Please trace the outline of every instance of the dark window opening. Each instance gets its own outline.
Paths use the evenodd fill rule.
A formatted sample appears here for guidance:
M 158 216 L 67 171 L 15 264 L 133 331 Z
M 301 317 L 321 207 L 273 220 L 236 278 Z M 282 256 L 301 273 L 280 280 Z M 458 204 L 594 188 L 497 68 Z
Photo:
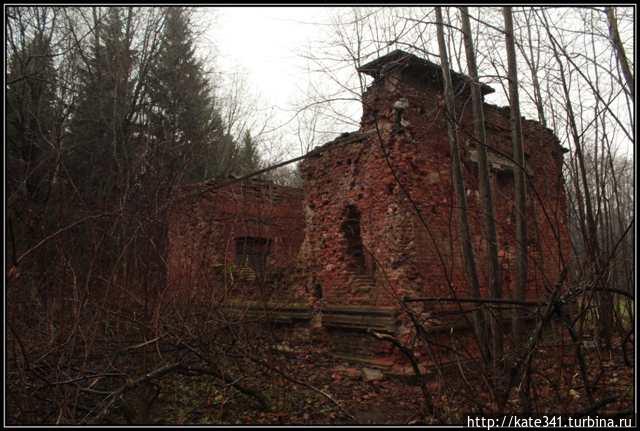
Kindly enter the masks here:
M 349 205 L 346 209 L 343 223 L 341 227 L 346 241 L 346 248 L 347 262 L 350 268 L 359 273 L 365 272 L 365 254 L 361 236 L 360 218 L 360 213 L 355 205 Z
M 236 253 L 236 265 L 241 266 L 246 266 L 251 268 L 258 274 L 263 274 L 266 268 L 267 258 L 271 250 L 272 241 L 266 238 L 248 237 L 241 237 L 235 239 Z
M 393 194 L 393 193 L 395 189 L 395 183 L 389 183 L 385 185 L 386 193 L 389 195 Z
M 322 286 L 320 283 L 316 282 L 313 286 L 313 294 L 316 299 L 322 299 L 323 297 L 323 291 Z
M 506 190 L 513 190 L 514 184 L 513 170 L 505 170 L 503 171 L 497 171 L 495 175 L 496 181 L 498 186 Z

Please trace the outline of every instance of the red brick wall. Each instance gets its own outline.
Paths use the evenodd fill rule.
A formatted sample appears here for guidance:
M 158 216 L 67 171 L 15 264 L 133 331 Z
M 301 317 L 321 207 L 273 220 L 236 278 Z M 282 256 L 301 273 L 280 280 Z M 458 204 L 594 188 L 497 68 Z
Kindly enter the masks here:
M 267 261 L 268 269 L 285 269 L 294 267 L 295 261 L 304 233 L 302 210 L 302 190 L 288 187 L 278 186 L 271 183 L 257 180 L 249 180 L 222 187 L 222 183 L 192 185 L 181 188 L 174 204 L 169 212 L 168 247 L 168 284 L 171 292 L 195 296 L 198 287 L 211 291 L 219 290 L 235 261 L 235 239 L 241 237 L 265 238 L 271 240 L 271 251 Z
M 301 164 L 305 192 L 258 181 L 238 183 L 225 187 L 215 184 L 184 187 L 169 216 L 168 284 L 173 292 L 195 292 L 196 285 L 212 291 L 223 282 L 220 277 L 235 260 L 235 237 L 257 237 L 272 239 L 271 267 L 295 269 L 304 277 L 292 279 L 290 289 L 310 298 L 319 286 L 327 303 L 338 304 L 390 305 L 403 295 L 451 296 L 453 288 L 458 296 L 470 295 L 463 264 L 455 196 L 450 177 L 450 155 L 440 89 L 397 71 L 375 82 L 366 93 L 360 130 L 327 143 Z M 528 169 L 532 175 L 529 185 L 529 297 L 538 297 L 547 285 L 556 282 L 561 267 L 559 252 L 568 260 L 570 247 L 566 226 L 566 204 L 561 175 L 562 153 L 554 134 L 533 121 L 523 121 L 523 130 Z M 483 239 L 476 164 L 469 158 L 473 147 L 469 101 L 460 99 L 458 109 L 461 114 L 464 172 L 471 227 L 482 288 L 487 289 L 486 246 Z M 512 174 L 493 174 L 492 179 L 505 294 L 509 296 L 515 277 L 514 201 Z M 512 153 L 508 110 L 485 104 L 488 146 L 508 155 Z M 360 236 L 365 255 L 359 270 L 344 225 L 350 207 L 356 208 L 359 215 Z M 401 130 L 395 130 L 394 103 L 403 97 L 408 101 Z
M 364 96 L 363 116 L 359 133 L 339 138 L 316 151 L 317 157 L 306 159 L 301 166 L 305 191 L 306 236 L 301 255 L 314 282 L 322 285 L 325 298 L 331 303 L 392 304 L 394 295 L 451 296 L 451 286 L 459 296 L 469 295 L 462 258 L 455 197 L 450 176 L 450 155 L 440 89 L 421 84 L 416 79 L 395 72 L 375 82 Z M 560 148 L 552 132 L 531 121 L 524 121 L 523 129 L 528 166 L 533 175 L 529 188 L 529 201 L 533 204 L 528 213 L 530 237 L 530 297 L 542 293 L 544 278 L 552 284 L 559 274 L 558 244 L 552 230 L 560 236 L 566 259 L 569 248 L 566 226 L 565 199 L 560 172 L 562 159 Z M 361 236 L 364 247 L 372 253 L 379 265 L 375 274 L 376 286 L 374 294 L 359 294 L 353 269 L 349 268 L 345 236 L 340 229 L 348 204 L 357 207 L 361 214 Z M 492 177 L 501 260 L 504 267 L 505 294 L 509 295 L 509 287 L 515 279 L 515 253 L 512 175 Z M 475 239 L 476 255 L 482 286 L 486 287 L 486 246 L 483 242 L 475 162 L 468 160 L 472 142 L 465 134 L 472 134 L 470 102 L 459 100 L 459 111 L 464 107 L 462 141 L 468 141 L 464 154 L 464 170 L 472 235 Z M 485 104 L 488 144 L 507 154 L 512 154 L 508 111 Z M 395 116 L 392 105 L 400 98 L 406 98 L 409 104 L 403 115 L 404 125 L 402 132 L 394 131 Z M 393 171 L 411 199 L 407 198 L 398 185 Z M 417 206 L 423 221 L 418 217 L 411 201 Z M 542 210 L 543 203 L 550 221 Z

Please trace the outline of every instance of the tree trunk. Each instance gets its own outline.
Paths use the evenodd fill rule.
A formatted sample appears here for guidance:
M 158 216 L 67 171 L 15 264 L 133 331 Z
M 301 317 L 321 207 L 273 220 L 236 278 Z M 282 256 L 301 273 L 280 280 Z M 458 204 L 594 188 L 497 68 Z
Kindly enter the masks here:
M 609 26 L 609 31 L 611 42 L 616 52 L 616 56 L 620 64 L 631 98 L 635 103 L 635 94 L 634 79 L 628 61 L 618 30 L 617 21 L 613 7 L 606 7 L 607 18 Z
M 522 138 L 522 129 L 520 113 L 516 56 L 513 29 L 511 7 L 503 7 L 508 68 L 511 133 L 513 148 L 513 158 L 520 166 L 514 168 L 516 224 L 517 274 L 514 295 L 515 300 L 524 301 L 526 292 L 527 278 L 527 240 L 526 209 L 526 180 L 524 152 Z M 514 343 L 518 344 L 524 336 L 524 329 L 519 315 L 521 310 L 515 310 L 513 320 Z
M 582 182 L 582 188 L 584 192 L 584 203 L 586 214 L 579 214 L 581 226 L 586 226 L 586 234 L 584 238 L 587 256 L 592 266 L 591 276 L 599 285 L 604 278 L 600 272 L 607 269 L 602 266 L 600 248 L 597 233 L 597 225 L 594 215 L 591 192 L 587 177 L 587 170 L 581 137 L 576 122 L 571 98 L 563 64 L 558 51 L 559 47 L 557 42 L 551 33 L 551 29 L 546 16 L 543 10 L 542 16 L 547 34 L 551 42 L 552 51 L 560 72 L 560 81 L 564 96 L 571 138 L 575 146 L 579 175 Z M 599 321 L 599 338 L 605 341 L 606 347 L 610 346 L 612 308 L 612 301 L 611 294 L 606 292 L 594 292 L 598 303 Z M 599 286 L 595 285 L 594 290 Z
M 505 26 L 505 37 L 508 67 L 511 134 L 513 147 L 513 152 L 512 156 L 519 166 L 514 167 L 513 173 L 514 177 L 514 184 L 516 223 L 516 265 L 517 269 L 514 293 L 514 300 L 524 301 L 527 287 L 527 240 L 526 209 L 526 180 L 524 152 L 522 138 L 522 128 L 519 105 L 517 67 L 511 7 L 504 7 L 503 11 Z M 524 311 L 516 307 L 513 314 L 513 329 L 514 345 L 518 348 L 525 339 L 526 330 L 520 314 Z M 529 373 L 525 373 L 525 380 L 520 392 L 523 411 L 526 413 L 530 411 L 530 400 L 528 392 L 529 384 Z
M 474 130 L 474 138 L 478 153 L 478 164 L 479 186 L 483 210 L 484 232 L 488 248 L 489 284 L 489 291 L 492 298 L 501 298 L 501 278 L 498 257 L 498 247 L 495 220 L 495 213 L 490 186 L 489 171 L 487 156 L 486 131 L 485 126 L 482 95 L 478 76 L 470 23 L 467 7 L 461 7 L 462 27 L 469 74 L 471 78 L 471 92 Z M 492 343 L 492 350 L 494 362 L 502 356 L 502 337 L 499 314 L 496 312 L 491 315 Z
M 442 11 L 440 7 L 436 7 L 437 36 L 441 61 L 441 67 L 443 76 L 448 138 L 452 162 L 452 176 L 458 201 L 459 217 L 459 222 L 462 238 L 463 253 L 466 272 L 471 288 L 472 297 L 480 298 L 480 290 L 473 247 L 469 227 L 467 202 L 465 192 L 464 180 L 461 168 L 460 152 L 457 137 L 456 111 L 450 72 L 449 60 L 444 36 Z M 473 316 L 475 329 L 482 351 L 486 354 L 487 342 L 483 318 L 481 312 L 475 312 Z

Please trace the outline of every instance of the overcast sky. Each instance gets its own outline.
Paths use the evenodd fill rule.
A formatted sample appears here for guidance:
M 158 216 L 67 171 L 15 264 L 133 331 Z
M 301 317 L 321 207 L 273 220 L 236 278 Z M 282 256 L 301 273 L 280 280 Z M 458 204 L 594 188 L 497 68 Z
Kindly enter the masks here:
M 277 107 L 273 122 L 281 124 L 291 120 L 293 114 L 291 110 L 295 102 L 300 102 L 308 88 L 309 76 L 305 68 L 309 65 L 300 55 L 307 47 L 309 43 L 316 43 L 327 39 L 326 31 L 333 15 L 336 14 L 337 7 L 271 7 L 210 7 L 202 10 L 203 22 L 207 24 L 206 38 L 215 46 L 216 64 L 220 71 L 228 74 L 240 71 L 244 73 L 250 92 L 258 98 L 261 108 Z M 283 130 L 282 136 L 272 139 L 281 141 L 296 140 L 292 132 Z M 487 98 L 488 103 L 506 104 L 506 100 L 499 100 L 493 95 Z M 279 143 L 293 148 L 288 155 L 296 157 L 295 143 Z M 359 106 L 354 111 L 357 118 Z
M 226 7 L 222 8 L 212 8 L 208 11 L 216 23 L 211 29 L 209 33 L 217 48 L 219 65 L 224 69 L 231 70 L 238 68 L 247 72 L 248 81 L 259 88 L 261 95 L 276 105 L 285 105 L 297 92 L 296 85 L 300 79 L 306 79 L 303 71 L 305 63 L 298 55 L 308 41 L 317 40 L 320 34 L 315 22 L 324 22 L 332 10 L 328 8 L 304 7 Z
M 300 55 L 307 45 L 322 38 L 322 24 L 326 24 L 335 8 L 321 7 L 221 7 L 205 9 L 202 21 L 212 23 L 207 33 L 207 38 L 215 46 L 216 64 L 220 72 L 228 74 L 239 72 L 244 74 L 250 93 L 257 97 L 259 104 L 265 111 L 273 107 L 273 124 L 286 124 L 292 127 L 293 105 L 302 99 L 309 77 L 305 70 L 307 63 Z M 280 148 L 294 148 L 289 151 L 288 156 L 295 157 L 296 140 L 291 131 L 284 129 L 280 136 L 275 135 L 270 138 L 291 142 L 272 143 Z

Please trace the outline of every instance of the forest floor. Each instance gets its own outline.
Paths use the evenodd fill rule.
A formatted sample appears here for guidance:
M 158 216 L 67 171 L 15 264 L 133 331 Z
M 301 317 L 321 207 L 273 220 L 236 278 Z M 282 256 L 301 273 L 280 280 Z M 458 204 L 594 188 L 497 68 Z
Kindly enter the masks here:
M 257 336 L 252 340 L 242 338 L 247 343 L 223 344 L 219 337 L 210 342 L 219 348 L 210 367 L 226 371 L 225 383 L 204 373 L 191 375 L 169 373 L 148 384 L 135 386 L 122 395 L 96 424 L 162 425 L 411 425 L 432 424 L 467 425 L 466 415 L 495 417 L 498 409 L 479 363 L 469 363 L 456 367 L 440 368 L 441 373 L 427 369 L 425 384 L 433 405 L 434 415 L 425 415 L 424 396 L 415 376 L 383 374 L 370 367 L 347 362 L 333 357 L 327 345 L 311 337 L 278 337 L 269 342 Z M 538 346 L 531 367 L 531 410 L 540 415 L 570 415 L 574 417 L 607 417 L 628 418 L 634 413 L 634 341 L 632 336 L 627 342 L 627 354 L 619 347 L 609 351 L 600 351 L 592 344 L 583 349 L 589 391 L 585 388 L 583 375 L 576 359 L 575 345 L 557 341 Z M 57 396 L 64 401 L 76 393 L 84 396 L 78 404 L 82 414 L 95 414 L 97 406 L 104 405 L 106 390 L 121 387 L 121 380 L 79 392 L 69 385 L 49 388 L 49 384 L 14 379 L 16 385 L 8 388 L 9 423 L 34 424 L 53 424 L 59 409 L 49 398 Z M 123 357 L 117 366 L 141 369 L 133 376 L 149 372 L 149 364 L 140 355 Z M 503 411 L 513 414 L 522 411 L 517 390 L 513 389 Z M 166 363 L 180 356 L 165 349 L 162 360 Z M 618 339 L 612 345 L 621 346 Z
M 267 382 L 260 378 L 245 384 L 258 388 L 270 401 L 271 405 L 268 411 L 263 410 L 251 399 L 230 388 L 223 389 L 200 378 L 178 378 L 181 382 L 166 380 L 164 389 L 169 389 L 160 396 L 158 413 L 162 419 L 156 423 L 175 424 L 372 424 L 376 423 L 395 424 L 405 424 L 418 419 L 422 401 L 420 387 L 385 377 L 379 380 L 365 381 L 362 372 L 362 366 L 346 363 L 331 356 L 325 347 L 307 346 L 291 346 L 292 351 L 283 355 L 277 366 L 284 373 L 307 385 L 300 385 L 278 375 L 270 375 Z
M 386 376 L 382 378 L 374 372 L 364 374 L 362 365 L 351 364 L 335 359 L 326 348 L 309 341 L 287 344 L 276 365 L 282 373 L 304 384 L 292 383 L 291 379 L 272 373 L 243 378 L 243 383 L 258 390 L 270 400 L 269 410 L 260 409 L 256 402 L 228 386 L 224 387 L 202 378 L 173 377 L 162 382 L 160 395 L 150 416 L 155 424 L 272 424 L 321 424 L 332 425 L 375 424 L 402 425 L 423 423 L 423 396 L 419 385 L 409 383 L 406 378 Z M 625 366 L 620 349 L 610 356 L 593 349 L 586 352 L 593 402 L 588 401 L 579 371 L 573 360 L 575 352 L 565 346 L 562 350 L 545 347 L 540 349 L 532 367 L 534 381 L 532 399 L 535 410 L 546 414 L 607 415 L 633 412 L 634 366 Z M 434 423 L 465 424 L 467 414 L 492 414 L 493 405 L 488 394 L 481 389 L 482 385 L 466 375 L 466 382 L 457 374 L 429 380 L 427 385 L 440 420 L 434 418 Z M 507 405 L 510 411 L 518 411 L 518 395 L 514 391 Z M 476 385 L 478 392 L 471 393 L 469 384 Z

